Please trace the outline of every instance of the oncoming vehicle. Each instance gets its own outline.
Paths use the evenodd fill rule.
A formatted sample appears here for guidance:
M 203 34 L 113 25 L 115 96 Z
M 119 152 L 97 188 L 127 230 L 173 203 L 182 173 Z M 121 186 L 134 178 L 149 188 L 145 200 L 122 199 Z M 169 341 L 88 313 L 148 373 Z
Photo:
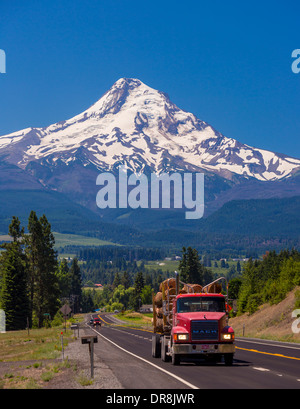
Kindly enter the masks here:
M 93 326 L 101 326 L 101 322 L 100 318 L 96 317 L 97 318 L 94 318 L 93 322 Z
M 222 277 L 202 288 L 197 292 L 188 292 L 183 293 L 180 289 L 180 283 L 188 287 L 192 290 L 193 285 L 180 282 L 178 274 L 173 278 L 169 279 L 162 283 L 162 288 L 161 292 L 162 300 L 160 308 L 155 296 L 153 294 L 153 319 L 154 333 L 152 337 L 152 356 L 157 358 L 160 357 L 164 361 L 171 360 L 173 365 L 178 365 L 181 361 L 188 360 L 196 360 L 203 358 L 216 363 L 224 359 L 225 365 L 232 365 L 235 351 L 234 338 L 234 330 L 228 324 L 228 303 L 226 303 L 226 297 L 220 292 L 209 292 L 210 288 L 216 287 L 216 283 L 222 279 L 226 280 L 226 288 L 228 288 L 226 279 Z M 171 287 L 171 280 L 175 286 Z
M 218 294 L 208 294 L 200 296 L 196 294 L 189 294 L 188 297 L 183 295 L 180 297 L 178 297 L 177 304 L 177 313 L 194 312 L 219 312 L 226 313 L 225 306 L 225 300 L 223 296 Z

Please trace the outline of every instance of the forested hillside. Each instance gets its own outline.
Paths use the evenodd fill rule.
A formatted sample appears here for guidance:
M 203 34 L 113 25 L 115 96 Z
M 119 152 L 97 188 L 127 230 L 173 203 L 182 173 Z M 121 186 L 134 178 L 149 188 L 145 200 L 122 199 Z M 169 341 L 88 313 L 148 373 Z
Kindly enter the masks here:
M 300 285 L 300 253 L 295 250 L 284 250 L 278 253 L 274 251 L 267 252 L 261 260 L 250 260 L 244 264 L 243 273 L 241 278 L 235 278 L 229 283 L 230 297 L 238 300 L 238 315 L 247 312 L 252 313 L 256 311 L 261 304 L 268 303 L 273 304 L 282 301 L 288 292 Z M 295 307 L 300 307 L 300 293 L 299 296 L 299 305 Z

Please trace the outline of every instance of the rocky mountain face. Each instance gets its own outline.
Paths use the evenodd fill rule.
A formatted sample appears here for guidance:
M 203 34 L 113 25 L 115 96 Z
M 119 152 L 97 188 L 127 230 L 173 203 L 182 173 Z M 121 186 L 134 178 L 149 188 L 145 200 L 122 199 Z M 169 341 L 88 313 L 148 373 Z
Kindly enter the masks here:
M 93 105 L 82 113 L 70 119 L 42 128 L 28 128 L 0 137 L 0 167 L 3 171 L 0 176 L 0 189 L 12 189 L 16 188 L 57 191 L 65 194 L 78 203 L 96 211 L 95 199 L 97 190 L 96 178 L 100 171 L 114 171 L 121 164 L 126 164 L 129 170 L 136 172 L 205 172 L 206 209 L 208 214 L 233 198 L 238 199 L 294 196 L 300 194 L 299 172 L 300 168 L 300 160 L 276 153 L 248 146 L 221 134 L 211 126 L 194 115 L 179 108 L 171 102 L 167 94 L 153 89 L 136 79 L 121 78 Z

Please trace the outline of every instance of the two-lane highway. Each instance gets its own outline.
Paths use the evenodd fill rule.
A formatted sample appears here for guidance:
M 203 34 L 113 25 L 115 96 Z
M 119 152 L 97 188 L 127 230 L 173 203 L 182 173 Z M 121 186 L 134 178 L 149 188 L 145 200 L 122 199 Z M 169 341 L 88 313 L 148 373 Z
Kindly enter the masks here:
M 177 388 L 220 389 L 224 388 L 243 389 L 300 389 L 300 345 L 253 339 L 236 339 L 236 351 L 232 367 L 225 366 L 223 362 L 216 364 L 211 364 L 200 360 L 196 365 L 192 362 L 183 362 L 178 366 L 174 366 L 169 362 L 164 362 L 151 356 L 151 346 L 152 332 L 147 330 L 135 329 L 118 321 L 110 314 L 101 314 L 102 326 L 96 329 L 103 345 L 101 358 L 110 366 L 113 371 L 117 371 L 118 378 L 125 388 L 164 388 L 168 389 Z

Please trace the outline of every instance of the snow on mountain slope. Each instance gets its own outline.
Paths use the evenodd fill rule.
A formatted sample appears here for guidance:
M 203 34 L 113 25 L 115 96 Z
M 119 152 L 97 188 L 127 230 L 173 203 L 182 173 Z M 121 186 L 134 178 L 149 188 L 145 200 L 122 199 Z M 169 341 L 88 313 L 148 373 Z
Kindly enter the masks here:
M 157 172 L 169 170 L 206 171 L 216 173 L 227 179 L 231 179 L 235 175 L 241 175 L 247 178 L 253 177 L 262 181 L 279 180 L 290 176 L 300 169 L 300 160 L 242 144 L 234 139 L 223 136 L 209 125 L 195 117 L 192 113 L 185 112 L 172 103 L 165 93 L 153 89 L 136 79 L 121 78 L 93 105 L 82 113 L 68 120 L 57 123 L 44 128 L 29 128 L 0 137 L 0 157 L 24 169 L 31 162 L 46 162 L 50 167 L 62 162 L 66 164 L 80 160 L 84 166 L 91 164 L 102 170 L 109 170 L 118 162 L 126 163 L 132 171 L 142 171 L 146 166 Z

